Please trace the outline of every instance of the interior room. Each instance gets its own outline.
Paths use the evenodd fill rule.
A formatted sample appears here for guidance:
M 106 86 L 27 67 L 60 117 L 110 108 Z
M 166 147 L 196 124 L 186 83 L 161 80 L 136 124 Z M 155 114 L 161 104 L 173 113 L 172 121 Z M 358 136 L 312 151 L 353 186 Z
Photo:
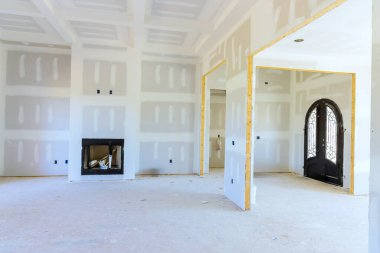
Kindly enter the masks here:
M 1 0 L 0 8 L 0 252 L 231 252 L 295 252 L 380 253 L 380 174 L 378 169 L 380 146 L 379 94 L 380 0 L 57 0 Z
M 201 121 L 201 127 L 204 126 L 204 131 L 205 141 L 203 151 L 204 158 L 208 157 L 208 159 L 204 159 L 203 175 L 218 176 L 222 182 L 224 177 L 225 157 L 225 151 L 226 145 L 225 141 L 226 133 L 226 100 L 227 96 L 226 91 L 226 66 L 222 64 L 211 71 L 205 76 L 204 85 L 205 91 L 204 89 L 205 96 L 204 107 L 201 108 L 201 114 L 204 113 L 204 119 L 203 124 Z
M 352 88 L 355 79 L 355 75 L 347 73 L 319 72 L 315 70 L 296 70 L 276 68 L 258 67 L 256 74 L 257 79 L 255 93 L 255 134 L 255 172 L 291 172 L 301 175 L 306 175 L 308 163 L 304 161 L 316 157 L 321 157 L 316 153 L 325 146 L 323 158 L 337 165 L 328 172 L 324 171 L 314 176 L 312 168 L 308 177 L 328 183 L 340 186 L 347 190 L 352 192 L 354 175 L 351 176 L 352 171 L 351 159 L 354 155 L 354 150 L 350 143 L 354 137 L 352 133 L 352 124 L 355 124 L 355 118 L 352 112 L 353 105 L 352 100 L 353 95 Z M 315 102 L 326 100 L 328 107 L 326 111 L 322 112 L 323 108 L 318 107 Z M 326 178 L 318 178 L 321 173 Z M 317 118 L 323 120 L 323 122 L 317 122 Z M 330 166 L 325 164 L 326 169 Z

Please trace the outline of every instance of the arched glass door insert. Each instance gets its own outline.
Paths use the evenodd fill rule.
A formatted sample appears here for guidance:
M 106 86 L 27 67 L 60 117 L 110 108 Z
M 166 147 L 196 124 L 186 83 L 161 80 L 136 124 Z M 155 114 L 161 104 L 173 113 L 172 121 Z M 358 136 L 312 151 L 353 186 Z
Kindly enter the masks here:
M 339 108 L 336 103 L 328 99 L 322 99 L 315 102 L 309 109 L 306 115 L 305 124 L 305 143 L 304 166 L 304 172 L 305 176 L 321 181 L 337 185 L 343 186 L 343 158 L 344 138 L 343 119 Z

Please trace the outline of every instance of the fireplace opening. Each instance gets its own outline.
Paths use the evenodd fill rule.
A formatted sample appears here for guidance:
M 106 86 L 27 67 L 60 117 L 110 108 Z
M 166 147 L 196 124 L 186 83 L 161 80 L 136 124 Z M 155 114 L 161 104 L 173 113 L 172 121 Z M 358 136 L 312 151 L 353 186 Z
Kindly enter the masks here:
M 108 175 L 123 174 L 124 170 L 124 139 L 82 139 L 82 162 L 81 175 Z

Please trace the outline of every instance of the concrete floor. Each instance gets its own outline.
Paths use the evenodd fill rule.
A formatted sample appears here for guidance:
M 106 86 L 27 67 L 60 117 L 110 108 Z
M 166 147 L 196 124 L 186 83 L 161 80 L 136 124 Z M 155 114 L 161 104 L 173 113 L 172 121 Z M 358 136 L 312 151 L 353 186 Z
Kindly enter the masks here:
M 251 212 L 243 212 L 223 196 L 222 181 L 222 173 L 215 173 L 203 178 L 187 176 L 144 177 L 135 181 L 109 182 L 68 183 L 64 177 L 54 178 L 0 178 L 0 253 L 36 252 L 40 253 L 71 252 L 157 252 L 194 253 L 211 252 L 298 253 L 367 253 L 367 217 L 368 197 L 352 197 L 338 188 L 291 174 L 260 174 L 255 177 L 258 189 L 256 204 Z

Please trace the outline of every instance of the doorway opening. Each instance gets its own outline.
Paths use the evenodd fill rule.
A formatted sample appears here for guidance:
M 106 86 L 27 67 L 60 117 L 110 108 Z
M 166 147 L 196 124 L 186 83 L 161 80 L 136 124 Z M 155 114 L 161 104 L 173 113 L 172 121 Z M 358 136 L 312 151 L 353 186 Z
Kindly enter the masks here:
M 226 107 L 228 94 L 227 95 L 226 66 L 225 61 L 223 61 L 217 65 L 203 77 L 202 84 L 202 109 L 201 113 L 202 117 L 201 123 L 200 164 L 200 176 L 209 175 L 213 180 L 217 180 L 221 190 L 225 190 L 225 168 L 226 158 L 225 141 L 227 136 L 226 129 L 227 105 Z
M 351 73 L 332 72 L 326 71 L 257 66 L 256 70 L 254 135 L 254 164 L 255 174 L 270 173 L 269 177 L 275 173 L 288 173 L 303 176 L 320 181 L 342 187 L 353 192 L 354 183 L 355 125 L 355 89 L 356 75 Z
M 336 185 L 343 186 L 343 163 L 344 135 L 343 118 L 341 112 L 337 104 L 331 100 L 327 99 L 321 99 L 312 104 L 306 115 L 305 123 L 304 172 L 305 176 L 324 182 Z
M 215 89 L 211 89 L 210 94 L 210 102 L 209 141 L 209 174 L 214 175 L 219 175 L 223 176 L 225 165 L 225 131 L 226 109 L 226 90 Z

